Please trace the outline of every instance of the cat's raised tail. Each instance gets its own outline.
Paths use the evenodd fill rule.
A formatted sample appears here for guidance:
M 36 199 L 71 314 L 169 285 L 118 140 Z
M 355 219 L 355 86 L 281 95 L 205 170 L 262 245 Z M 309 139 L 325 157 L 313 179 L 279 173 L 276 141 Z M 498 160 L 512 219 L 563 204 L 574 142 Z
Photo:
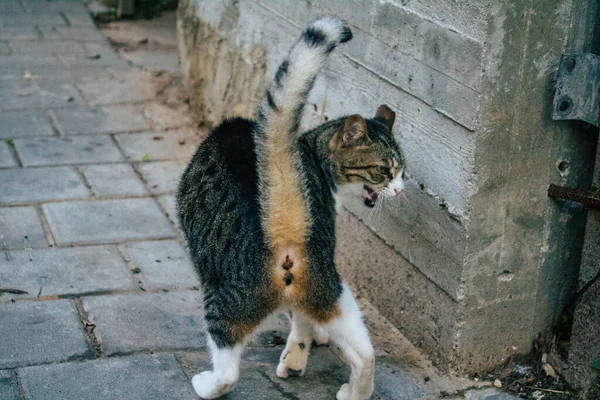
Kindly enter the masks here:
M 346 42 L 352 39 L 352 32 L 346 23 L 342 20 L 337 18 L 323 17 L 312 22 L 303 33 L 290 52 L 288 57 L 280 66 L 259 108 L 258 120 L 262 133 L 268 135 L 285 133 L 292 136 L 298 132 L 300 120 L 307 97 L 313 86 L 316 77 L 331 52 L 335 49 L 338 44 Z

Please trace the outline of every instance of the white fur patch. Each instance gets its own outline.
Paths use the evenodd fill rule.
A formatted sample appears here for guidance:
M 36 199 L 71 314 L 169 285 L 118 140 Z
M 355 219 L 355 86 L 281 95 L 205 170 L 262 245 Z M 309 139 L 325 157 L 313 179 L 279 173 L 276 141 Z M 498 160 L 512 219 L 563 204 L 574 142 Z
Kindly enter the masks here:
M 385 196 L 395 196 L 401 194 L 404 189 L 404 181 L 401 173 L 398 173 L 396 177 L 391 181 L 390 181 L 386 187 L 383 192 Z
M 341 316 L 324 327 L 328 332 L 331 341 L 338 345 L 342 351 L 352 370 L 349 383 L 342 385 L 337 394 L 337 400 L 365 400 L 369 399 L 374 389 L 374 350 L 369 337 L 368 331 L 363 321 L 361 312 L 348 286 L 344 284 L 342 293 L 339 303 L 342 311 Z
M 200 374 L 196 375 L 192 378 L 192 385 L 197 394 L 203 399 L 213 399 L 221 396 L 231 391 L 237 382 L 239 375 L 239 366 L 243 349 L 243 344 L 238 344 L 232 348 L 223 348 L 219 349 L 214 342 L 209 336 L 207 341 L 211 352 L 213 368 L 213 371 L 205 371 Z

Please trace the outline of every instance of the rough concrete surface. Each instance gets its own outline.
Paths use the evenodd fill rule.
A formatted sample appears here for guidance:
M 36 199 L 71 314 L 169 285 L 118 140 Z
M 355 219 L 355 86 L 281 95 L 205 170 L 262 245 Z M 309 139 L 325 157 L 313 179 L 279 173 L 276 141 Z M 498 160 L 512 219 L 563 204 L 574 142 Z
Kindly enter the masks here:
M 70 300 L 57 300 L 53 301 L 6 303 L 0 305 L 0 336 L 2 340 L 2 346 L 0 346 L 0 369 L 6 369 L 35 364 L 63 361 L 81 357 L 89 357 L 90 354 L 76 309 Z
M 2 226 L 3 244 L 6 248 L 24 249 L 28 247 L 34 248 L 39 247 L 44 247 L 48 245 L 38 212 L 35 207 L 5 207 L 0 209 L 0 226 Z
M 20 400 L 20 397 L 15 377 L 12 371 L 4 370 L 0 372 L 0 398 L 7 400 Z
M 114 359 L 99 360 L 53 365 L 47 365 L 24 368 L 21 372 L 22 385 L 31 400 L 53 399 L 57 400 L 86 399 L 95 400 L 116 399 L 144 400 L 151 399 L 185 400 L 194 398 L 194 393 L 175 357 L 170 354 L 159 354 L 155 355 L 139 355 Z
M 0 136 L 14 162 L 0 168 L 0 289 L 15 293 L 0 292 L 0 399 L 195 399 L 189 378 L 206 367 L 209 357 L 204 343 L 200 291 L 176 224 L 173 190 L 179 172 L 207 131 L 198 127 L 176 73 L 161 71 L 165 47 L 174 46 L 175 30 L 172 14 L 159 21 L 152 37 L 153 21 L 144 21 L 137 30 L 152 43 L 156 36 L 171 39 L 155 48 L 151 45 L 121 53 L 148 69 L 134 67 L 114 52 L 79 0 L 5 0 L 0 2 Z M 370 305 L 371 288 L 358 286 L 357 293 L 377 352 L 375 399 L 412 399 L 461 398 L 464 392 L 479 399 L 476 382 L 443 374 L 395 328 L 403 314 L 398 313 L 391 322 Z M 264 323 L 263 332 L 250 339 L 242 366 L 242 380 L 230 398 L 301 399 L 332 398 L 350 373 L 333 346 L 314 349 L 305 378 L 277 379 L 274 370 L 290 327 L 286 318 L 274 318 Z M 419 272 L 408 263 L 397 267 L 404 275 L 397 284 L 423 284 L 433 300 L 415 313 L 409 305 L 418 298 L 399 297 L 415 321 L 414 338 L 418 329 L 427 329 L 432 341 L 444 341 L 435 321 L 446 317 L 440 304 L 455 301 L 422 275 L 411 282 L 410 274 Z M 237 78 L 232 87 L 253 92 L 263 84 L 262 75 L 244 69 L 251 75 Z M 131 32 L 138 22 L 129 20 L 120 27 L 118 22 L 106 28 L 112 31 Z M 346 275 L 364 276 L 349 262 Z M 356 218 L 346 212 L 342 218 L 354 219 L 342 226 L 357 224 Z M 241 52 L 234 55 L 239 67 L 245 64 Z M 419 54 L 419 60 L 428 60 L 428 54 Z M 384 279 L 381 269 L 372 275 Z M 239 95 L 233 90 L 226 102 Z
M 594 284 L 588 284 L 600 275 L 600 210 L 590 210 L 588 214 L 578 289 L 583 290 L 587 287 L 586 292 L 581 295 L 576 305 L 572 331 L 570 352 L 568 356 L 569 376 L 570 382 L 590 399 L 600 395 L 600 373 L 590 365 L 600 357 L 600 281 L 596 280 Z M 598 150 L 595 167 L 593 181 L 594 187 L 600 187 L 600 152 Z

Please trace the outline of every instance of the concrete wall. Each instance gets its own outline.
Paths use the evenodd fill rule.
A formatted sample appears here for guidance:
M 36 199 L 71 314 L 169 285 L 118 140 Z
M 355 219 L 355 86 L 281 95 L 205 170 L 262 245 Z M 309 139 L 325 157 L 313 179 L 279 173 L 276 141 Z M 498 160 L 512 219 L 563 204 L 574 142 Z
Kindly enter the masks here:
M 593 285 L 588 288 L 578 301 L 575 312 L 569 356 L 569 381 L 577 388 L 581 390 L 586 399 L 600 399 L 600 373 L 591 367 L 591 363 L 600 359 L 600 281 L 596 281 Z M 600 272 L 600 210 L 591 210 L 588 216 L 582 260 L 580 277 L 578 286 L 580 290 Z M 598 149 L 594 179 L 594 186 L 600 189 L 600 149 Z
M 355 38 L 335 52 L 313 93 L 303 123 L 306 128 L 338 116 L 356 113 L 371 116 L 379 104 L 385 103 L 397 112 L 396 134 L 407 156 L 407 201 L 388 202 L 379 215 L 362 206 L 360 193 L 343 192 L 344 211 L 339 218 L 339 265 L 345 277 L 416 344 L 429 352 L 438 365 L 464 372 L 493 367 L 514 352 L 528 352 L 532 337 L 548 329 L 566 298 L 575 288 L 584 218 L 583 210 L 575 206 L 563 208 L 545 198 L 548 183 L 574 184 L 589 181 L 592 139 L 578 136 L 568 124 L 550 121 L 554 73 L 569 32 L 572 7 L 569 1 L 551 0 L 520 2 L 485 0 L 237 0 L 181 0 L 178 25 L 183 72 L 193 96 L 193 108 L 210 123 L 217 123 L 224 115 L 252 115 L 268 82 L 305 25 L 317 15 L 336 14 L 352 23 Z

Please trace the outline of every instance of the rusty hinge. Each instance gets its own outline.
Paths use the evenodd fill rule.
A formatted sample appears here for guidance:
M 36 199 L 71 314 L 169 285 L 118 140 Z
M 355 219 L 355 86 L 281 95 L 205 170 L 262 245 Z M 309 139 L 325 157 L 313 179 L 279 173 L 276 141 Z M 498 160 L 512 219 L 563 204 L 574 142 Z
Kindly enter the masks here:
M 548 189 L 548 196 L 552 198 L 575 201 L 581 203 L 586 209 L 600 209 L 600 191 L 593 189 L 576 189 L 558 186 L 553 184 L 552 183 Z
M 555 120 L 582 120 L 600 128 L 600 56 L 594 54 L 574 53 L 572 54 L 563 54 L 560 62 L 553 106 L 552 118 Z

